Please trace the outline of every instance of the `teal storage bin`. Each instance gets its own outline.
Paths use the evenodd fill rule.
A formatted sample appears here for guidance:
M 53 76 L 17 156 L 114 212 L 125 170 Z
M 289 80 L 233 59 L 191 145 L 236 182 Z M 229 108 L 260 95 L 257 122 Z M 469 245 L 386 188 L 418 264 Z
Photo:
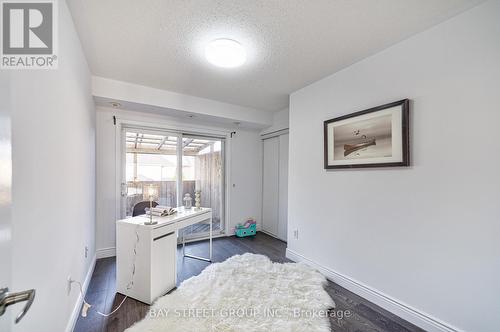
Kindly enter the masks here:
M 252 236 L 256 234 L 256 224 L 254 223 L 252 224 L 246 225 L 247 227 L 239 225 L 235 227 L 235 234 L 237 237 L 241 237 Z

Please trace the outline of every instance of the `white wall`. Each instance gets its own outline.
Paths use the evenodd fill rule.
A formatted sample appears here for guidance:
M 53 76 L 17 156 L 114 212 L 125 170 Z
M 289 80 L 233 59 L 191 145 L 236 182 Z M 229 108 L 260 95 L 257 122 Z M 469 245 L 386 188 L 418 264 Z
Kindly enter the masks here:
M 261 226 L 262 204 L 262 142 L 258 131 L 242 130 L 240 128 L 231 140 L 231 158 L 230 163 L 231 167 L 230 172 L 231 176 L 230 197 L 230 230 L 232 233 L 234 226 L 238 223 L 244 223 L 249 217 L 253 217 L 257 222 L 258 230 Z
M 500 306 L 500 222 L 500 163 L 498 129 L 500 114 L 498 103 L 500 80 L 500 1 L 490 1 L 413 37 L 292 94 L 290 107 L 289 254 L 321 267 L 337 280 L 356 290 L 364 287 L 344 281 L 353 279 L 373 290 L 372 299 L 390 308 L 380 293 L 463 330 L 472 331 L 498 331 Z M 323 166 L 323 120 L 397 100 L 411 98 L 411 142 L 412 168 L 403 168 L 324 171 Z M 409 308 L 405 315 L 428 329 L 441 329 L 436 321 L 425 324 L 425 319 Z M 299 229 L 299 240 L 293 238 L 293 229 Z
M 12 290 L 36 289 L 36 299 L 30 310 L 20 323 L 13 327 L 13 331 L 64 331 L 77 301 L 78 293 L 75 287 L 69 296 L 67 292 L 67 278 L 70 274 L 74 279 L 83 280 L 92 265 L 95 248 L 95 113 L 90 84 L 91 76 L 68 10 L 64 1 L 58 3 L 59 13 L 59 70 L 20 70 L 11 72 L 11 80 L 13 107 L 12 121 L 13 143 L 13 251 Z M 25 302 L 9 308 L 15 317 Z M 86 245 L 89 249 L 88 258 L 84 257 Z
M 115 255 L 115 223 L 117 219 L 116 212 L 116 184 L 115 178 L 116 174 L 115 155 L 115 127 L 113 123 L 113 114 L 122 120 L 137 121 L 151 124 L 151 126 L 160 125 L 176 128 L 190 127 L 194 128 L 199 127 L 201 132 L 204 128 L 226 132 L 237 131 L 236 135 L 229 141 L 229 172 L 231 180 L 229 185 L 230 191 L 228 199 L 230 211 L 229 222 L 230 231 L 238 222 L 244 222 L 247 217 L 253 217 L 260 222 L 261 216 L 261 174 L 262 170 L 261 141 L 258 131 L 238 128 L 228 128 L 205 125 L 202 121 L 189 120 L 147 113 L 101 107 L 97 107 L 97 173 L 96 216 L 97 223 L 96 238 L 98 257 Z

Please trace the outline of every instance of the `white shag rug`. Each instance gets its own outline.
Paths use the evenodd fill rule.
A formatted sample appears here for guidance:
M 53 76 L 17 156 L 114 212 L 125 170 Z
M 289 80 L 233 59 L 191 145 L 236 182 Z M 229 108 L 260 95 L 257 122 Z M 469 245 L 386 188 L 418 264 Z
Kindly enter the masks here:
M 127 332 L 206 331 L 293 331 L 326 332 L 331 330 L 327 311 L 336 305 L 323 287 L 327 280 L 320 273 L 301 263 L 273 263 L 265 255 L 246 254 L 234 256 L 221 263 L 211 264 L 199 275 L 186 280 L 173 292 L 158 299 L 153 305 L 145 318 L 126 330 Z

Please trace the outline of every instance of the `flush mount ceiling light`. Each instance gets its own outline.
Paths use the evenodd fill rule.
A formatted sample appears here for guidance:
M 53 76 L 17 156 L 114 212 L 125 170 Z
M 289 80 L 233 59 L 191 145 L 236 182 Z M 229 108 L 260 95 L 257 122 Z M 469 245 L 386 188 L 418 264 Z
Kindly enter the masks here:
M 244 49 L 241 44 L 236 41 L 229 39 L 217 39 L 212 41 L 206 46 L 205 51 L 205 56 L 208 62 L 216 66 L 226 68 L 232 68 L 240 66 L 246 61 L 246 53 Z

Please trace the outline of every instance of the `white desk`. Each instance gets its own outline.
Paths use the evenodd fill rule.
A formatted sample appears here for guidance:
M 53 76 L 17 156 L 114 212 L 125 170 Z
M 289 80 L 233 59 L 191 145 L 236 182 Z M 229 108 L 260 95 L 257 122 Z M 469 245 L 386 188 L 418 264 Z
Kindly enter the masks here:
M 116 232 L 117 292 L 146 303 L 151 304 L 156 298 L 165 294 L 176 286 L 176 274 L 177 232 L 181 229 L 197 223 L 209 220 L 210 224 L 209 254 L 208 258 L 189 255 L 185 253 L 185 243 L 183 237 L 183 256 L 209 261 L 212 259 L 212 210 L 207 208 L 185 210 L 181 207 L 175 215 L 161 217 L 153 217 L 153 221 L 159 222 L 153 225 L 144 225 L 144 221 L 149 221 L 149 216 L 139 216 L 116 221 Z

